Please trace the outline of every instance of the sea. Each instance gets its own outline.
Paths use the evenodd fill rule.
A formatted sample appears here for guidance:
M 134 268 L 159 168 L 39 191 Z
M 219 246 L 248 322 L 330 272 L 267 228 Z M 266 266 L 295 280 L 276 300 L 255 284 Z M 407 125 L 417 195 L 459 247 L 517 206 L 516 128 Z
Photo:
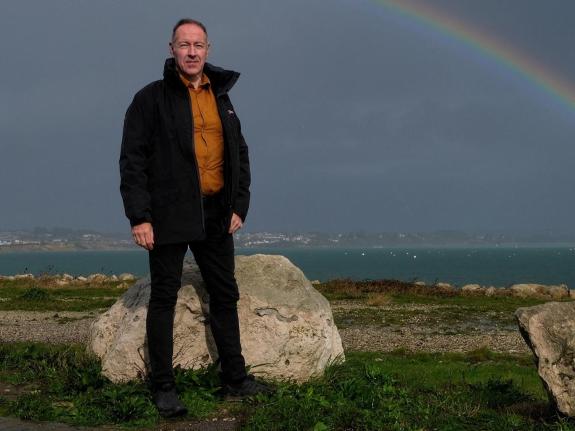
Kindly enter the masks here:
M 340 278 L 347 278 L 355 280 L 393 279 L 405 281 L 445 282 L 460 286 L 473 283 L 489 286 L 503 287 L 518 283 L 565 284 L 575 290 L 575 245 L 560 245 L 466 247 L 456 246 L 430 247 L 350 248 L 236 248 L 236 255 L 250 255 L 259 253 L 284 255 L 302 270 L 309 280 L 325 281 Z M 148 273 L 147 251 L 143 250 L 122 251 L 0 252 L 0 275 L 31 273 L 35 275 L 68 273 L 75 276 L 95 273 L 112 274 L 131 273 L 141 277 Z

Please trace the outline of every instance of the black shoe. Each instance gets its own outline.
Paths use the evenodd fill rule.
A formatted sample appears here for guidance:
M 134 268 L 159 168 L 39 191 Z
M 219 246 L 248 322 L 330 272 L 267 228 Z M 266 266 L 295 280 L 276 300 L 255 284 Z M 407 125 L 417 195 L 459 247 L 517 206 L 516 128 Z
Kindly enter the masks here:
M 245 379 L 238 383 L 227 383 L 223 384 L 221 392 L 224 397 L 235 398 L 241 398 L 254 396 L 259 394 L 268 395 L 272 394 L 276 391 L 272 387 L 260 381 L 256 380 L 254 376 L 250 374 Z
M 187 415 L 187 410 L 183 404 L 182 404 L 177 395 L 174 384 L 170 383 L 167 383 L 154 390 L 152 397 L 153 401 L 162 417 L 167 418 Z

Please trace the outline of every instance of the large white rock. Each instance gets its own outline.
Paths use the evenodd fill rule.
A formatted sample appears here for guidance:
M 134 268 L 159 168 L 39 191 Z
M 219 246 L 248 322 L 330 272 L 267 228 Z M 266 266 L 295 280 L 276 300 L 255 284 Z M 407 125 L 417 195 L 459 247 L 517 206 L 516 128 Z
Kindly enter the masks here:
M 289 379 L 300 382 L 322 373 L 327 365 L 344 358 L 340 335 L 334 323 L 329 302 L 314 288 L 301 271 L 283 256 L 255 255 L 236 257 L 236 275 L 241 297 L 238 303 L 242 349 L 247 364 L 251 366 L 251 372 L 270 378 Z M 144 377 L 148 371 L 148 358 L 145 331 L 147 308 L 150 292 L 150 278 L 139 279 L 106 313 L 100 316 L 91 326 L 89 348 L 102 359 L 103 374 L 116 383 Z M 185 260 L 181 287 L 176 306 L 174 330 L 174 351 L 173 364 L 185 368 L 197 368 L 207 366 L 218 357 L 208 324 L 209 314 L 208 298 L 199 270 L 193 261 Z
M 521 334 L 533 352 L 536 359 L 538 373 L 542 380 L 551 400 L 560 412 L 571 417 L 575 416 L 575 302 L 551 302 L 531 307 L 519 308 L 515 313 Z

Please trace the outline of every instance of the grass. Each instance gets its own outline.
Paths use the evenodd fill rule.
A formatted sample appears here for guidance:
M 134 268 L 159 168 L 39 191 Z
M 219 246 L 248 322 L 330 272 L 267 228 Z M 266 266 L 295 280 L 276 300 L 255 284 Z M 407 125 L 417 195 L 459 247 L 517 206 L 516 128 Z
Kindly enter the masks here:
M 12 281 L 2 280 L 0 284 L 0 310 L 49 311 L 81 311 L 96 310 L 110 307 L 127 289 L 131 283 L 121 282 L 110 282 L 61 287 L 53 287 L 46 283 L 27 280 L 16 280 Z
M 516 326 L 514 312 L 520 307 L 527 307 L 547 302 L 543 299 L 529 298 L 520 298 L 509 296 L 497 296 L 463 295 L 459 292 L 446 290 L 432 286 L 423 286 L 412 283 L 393 280 L 356 281 L 340 279 L 316 285 L 317 289 L 334 303 L 344 305 L 334 309 L 334 318 L 337 325 L 342 328 L 367 325 L 384 326 L 416 325 L 420 328 L 437 328 L 444 327 L 455 333 L 473 332 L 487 327 L 512 328 Z M 351 300 L 354 307 L 345 307 Z M 417 308 L 417 304 L 430 307 Z
M 505 314 L 502 323 L 509 324 L 512 320 L 512 314 L 518 307 L 535 305 L 546 301 L 530 298 L 470 296 L 461 295 L 457 292 L 447 291 L 431 286 L 420 286 L 413 283 L 390 280 L 356 281 L 338 279 L 317 285 L 316 288 L 330 300 L 351 300 L 358 301 L 372 307 L 378 307 L 387 305 L 410 304 L 441 305 L 446 306 L 441 310 L 443 320 L 457 320 L 459 316 L 488 312 Z M 96 310 L 110 307 L 134 282 L 107 281 L 103 282 L 73 282 L 66 286 L 58 286 L 55 277 L 47 276 L 34 279 L 0 280 L 0 310 L 61 311 L 79 311 Z M 399 325 L 404 319 L 396 311 L 396 317 L 388 316 Z
M 440 304 L 478 307 L 482 310 L 499 311 L 506 311 L 523 306 L 530 306 L 546 302 L 546 299 L 528 298 L 505 296 L 462 295 L 458 289 L 446 290 L 433 285 L 418 285 L 414 283 L 395 280 L 377 280 L 355 281 L 347 279 L 336 279 L 313 286 L 330 300 L 354 300 L 365 301 L 376 295 L 384 295 L 391 298 L 391 302 L 399 304 L 403 303 L 418 304 Z
M 74 288 L 81 287 L 94 288 L 98 288 L 102 287 L 106 288 L 121 287 L 123 288 L 131 286 L 135 281 L 120 281 L 102 280 L 82 281 L 75 279 L 67 281 L 64 285 L 60 284 L 62 281 L 62 277 L 55 275 L 51 275 L 47 274 L 32 278 L 23 278 L 12 280 L 4 279 L 0 280 L 0 291 L 1 293 L 3 288 L 21 288 L 26 289 L 36 287 L 60 289 L 66 286 Z
M 560 420 L 547 411 L 545 396 L 531 367 L 523 363 L 525 359 L 482 353 L 486 357 L 479 360 L 473 355 L 408 354 L 397 352 L 390 354 L 374 354 L 358 353 L 350 355 L 346 364 L 329 368 L 323 379 L 300 386 L 287 387 L 273 399 L 259 405 L 248 418 L 246 429 L 262 430 L 337 429 L 372 430 L 418 430 L 447 429 L 458 430 L 553 429 Z M 554 424 L 549 428 L 545 428 L 548 418 Z M 539 415 L 535 419 L 530 416 L 535 412 Z M 520 405 L 523 410 L 516 413 Z M 514 421 L 518 428 L 510 424 Z
M 37 343 L 0 344 L 0 383 L 29 388 L 12 399 L 0 399 L 0 415 L 17 417 L 21 419 L 41 421 L 57 421 L 78 425 L 95 426 L 107 424 L 120 424 L 127 427 L 137 427 L 146 426 L 159 422 L 159 417 L 151 401 L 148 387 L 143 383 L 113 384 L 101 375 L 101 366 L 96 358 L 86 353 L 84 346 L 53 346 Z M 217 374 L 213 368 L 199 371 L 176 371 L 177 384 L 182 393 L 183 400 L 189 407 L 193 418 L 202 418 L 216 410 L 217 406 L 215 393 L 216 389 Z
M 278 383 L 278 392 L 270 397 L 261 396 L 244 403 L 230 405 L 217 398 L 218 378 L 215 368 L 196 371 L 176 370 L 176 383 L 182 399 L 191 413 L 185 420 L 217 417 L 232 412 L 234 416 L 242 418 L 242 429 L 253 430 L 555 430 L 575 430 L 575 423 L 556 414 L 548 406 L 546 396 L 530 357 L 496 354 L 485 349 L 465 354 L 416 354 L 399 351 L 388 353 L 350 353 L 345 363 L 329 367 L 324 376 L 303 384 Z M 0 414 L 31 420 L 49 420 L 89 426 L 116 424 L 134 429 L 153 426 L 161 421 L 151 403 L 149 390 L 144 383 L 112 384 L 100 375 L 99 361 L 86 354 L 81 346 L 53 346 L 29 343 L 0 344 L 0 383 L 28 388 L 17 396 L 0 398 Z
M 549 408 L 546 395 L 530 357 L 497 354 L 484 349 L 465 354 L 411 353 L 404 351 L 385 353 L 348 352 L 346 363 L 329 367 L 324 376 L 304 384 L 278 383 L 278 391 L 274 396 L 256 398 L 245 403 L 229 404 L 217 398 L 218 377 L 215 368 L 193 371 L 176 370 L 177 388 L 190 413 L 186 420 L 199 420 L 232 415 L 242 419 L 242 429 L 257 430 L 552 430 L 575 431 L 575 423 L 556 414 Z M 162 421 L 151 402 L 149 388 L 143 383 L 113 384 L 102 377 L 99 361 L 86 353 L 83 346 L 54 346 L 36 343 L 0 343 L 0 386 L 13 389 L 0 396 L 0 416 L 13 416 L 28 420 L 55 421 L 88 426 L 113 425 L 134 429 L 154 426 Z M 344 300 L 343 311 L 335 307 L 334 317 L 339 327 L 365 325 L 417 325 L 424 328 L 453 328 L 457 331 L 489 325 L 513 325 L 513 313 L 518 307 L 534 305 L 545 301 L 507 297 L 464 296 L 457 293 L 395 281 L 355 282 L 337 280 L 317 286 L 331 300 Z M 76 311 L 95 310 L 110 306 L 129 286 L 117 282 L 62 286 L 56 286 L 49 280 L 0 281 L 0 310 L 25 310 Z M 61 317 L 58 321 L 64 324 L 74 318 Z
M 386 293 L 369 293 L 366 300 L 366 304 L 370 306 L 380 306 L 387 305 L 391 303 L 392 299 L 390 295 Z
M 394 280 L 353 281 L 349 279 L 336 279 L 313 286 L 317 289 L 330 300 L 335 300 L 364 299 L 370 294 L 381 294 L 396 295 L 400 294 L 433 295 L 437 291 L 427 286 L 420 286 L 413 283 Z M 452 292 L 440 292 L 445 296 L 455 296 L 456 294 Z

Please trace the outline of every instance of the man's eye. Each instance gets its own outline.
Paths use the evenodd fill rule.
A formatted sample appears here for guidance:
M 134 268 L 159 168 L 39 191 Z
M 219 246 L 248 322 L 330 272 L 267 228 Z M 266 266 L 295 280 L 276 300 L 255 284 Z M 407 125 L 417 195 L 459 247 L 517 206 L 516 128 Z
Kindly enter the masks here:
M 204 49 L 205 47 L 205 45 L 200 43 L 196 44 L 193 46 L 197 49 Z
M 191 45 L 188 43 L 182 43 L 177 46 L 180 48 L 187 48 Z

